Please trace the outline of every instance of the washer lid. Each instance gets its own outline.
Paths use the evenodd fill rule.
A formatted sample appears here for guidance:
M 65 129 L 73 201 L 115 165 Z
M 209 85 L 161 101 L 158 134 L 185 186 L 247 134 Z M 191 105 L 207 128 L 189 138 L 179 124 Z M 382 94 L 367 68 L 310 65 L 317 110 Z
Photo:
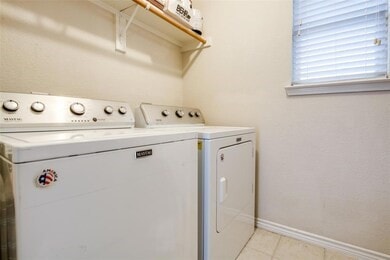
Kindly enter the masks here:
M 184 125 L 180 126 L 160 127 L 149 128 L 147 129 L 160 132 L 168 132 L 174 130 L 178 130 L 188 132 L 197 132 L 199 140 L 200 139 L 208 140 L 212 139 L 228 137 L 233 136 L 237 136 L 245 134 L 251 134 L 255 133 L 255 129 L 251 127 L 240 127 L 218 126 L 185 126 Z
M 61 131 L 44 132 L 14 133 L 0 134 L 0 155 L 15 163 L 19 163 L 57 158 L 99 152 L 122 149 L 139 146 L 144 146 L 190 139 L 197 139 L 196 132 L 175 130 L 165 131 L 152 131 L 145 129 L 103 129 L 99 130 Z

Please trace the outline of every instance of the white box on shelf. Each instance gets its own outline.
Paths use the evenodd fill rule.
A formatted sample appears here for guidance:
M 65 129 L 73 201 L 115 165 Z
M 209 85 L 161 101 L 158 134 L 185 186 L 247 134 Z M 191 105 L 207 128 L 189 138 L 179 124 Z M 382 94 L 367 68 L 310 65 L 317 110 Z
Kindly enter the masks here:
M 165 5 L 164 12 L 185 26 L 191 29 L 192 29 L 191 18 L 192 20 L 193 13 L 191 5 L 192 5 L 190 1 L 188 0 L 167 0 L 167 4 Z

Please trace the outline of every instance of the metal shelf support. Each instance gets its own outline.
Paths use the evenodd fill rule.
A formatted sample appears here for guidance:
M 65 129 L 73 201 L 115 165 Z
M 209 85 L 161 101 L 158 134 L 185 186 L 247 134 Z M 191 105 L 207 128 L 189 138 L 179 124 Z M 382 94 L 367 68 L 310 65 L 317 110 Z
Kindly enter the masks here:
M 204 49 L 209 48 L 212 46 L 212 39 L 211 37 L 207 37 L 206 39 L 206 43 L 194 43 L 197 45 L 191 44 L 187 45 L 181 48 L 181 53 L 191 52 L 200 50 Z
M 115 13 L 116 19 L 116 50 L 123 53 L 126 53 L 126 42 L 127 32 L 128 28 L 133 21 L 140 7 L 137 5 L 134 10 L 130 17 L 122 12 L 119 12 L 121 11 Z

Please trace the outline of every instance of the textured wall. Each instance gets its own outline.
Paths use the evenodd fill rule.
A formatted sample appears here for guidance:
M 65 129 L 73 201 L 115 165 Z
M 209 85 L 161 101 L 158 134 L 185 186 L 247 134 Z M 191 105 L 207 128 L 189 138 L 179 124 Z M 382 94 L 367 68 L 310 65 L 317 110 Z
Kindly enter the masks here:
M 206 121 L 212 124 L 243 125 L 255 126 L 258 131 L 257 213 L 260 218 L 390 255 L 390 92 L 287 97 L 284 88 L 290 84 L 291 58 L 291 21 L 292 10 L 291 1 L 284 0 L 252 1 L 198 1 L 194 3 L 204 13 L 206 34 L 212 36 L 214 45 L 201 53 L 185 76 L 184 104 L 192 106 L 199 106 L 206 116 Z
M 213 37 L 214 45 L 200 54 L 184 76 L 184 100 L 186 105 L 197 106 L 203 110 L 209 123 L 218 124 L 257 126 L 258 132 L 257 214 L 261 218 L 384 253 L 390 254 L 390 92 L 328 95 L 286 98 L 284 87 L 290 83 L 291 1 L 208 1 L 196 0 L 195 5 L 204 13 L 206 34 Z M 112 15 L 86 1 L 1 1 L 0 48 L 0 87 L 2 91 L 37 92 L 48 92 L 52 94 L 123 100 L 130 102 L 133 107 L 143 101 L 164 104 L 180 104 L 182 100 L 181 58 L 178 48 L 132 25 L 128 37 L 129 50 L 126 55 L 114 52 L 114 19 Z
M 29 92 L 42 92 L 57 95 L 64 95 L 128 101 L 133 107 L 142 102 L 147 102 L 173 104 L 182 104 L 182 66 L 181 55 L 177 47 L 133 25 L 130 26 L 127 37 L 128 49 L 127 55 L 115 52 L 115 19 L 112 14 L 87 1 L 1 1 L 1 21 L 0 34 L 1 39 L 0 86 L 2 91 Z

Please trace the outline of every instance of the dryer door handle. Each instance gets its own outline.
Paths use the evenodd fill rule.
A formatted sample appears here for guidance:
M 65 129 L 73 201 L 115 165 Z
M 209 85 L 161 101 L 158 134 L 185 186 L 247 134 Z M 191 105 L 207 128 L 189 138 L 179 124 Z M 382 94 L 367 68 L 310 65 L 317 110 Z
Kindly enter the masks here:
M 223 203 L 227 197 L 228 195 L 228 182 L 227 178 L 223 177 L 219 179 L 219 203 Z

